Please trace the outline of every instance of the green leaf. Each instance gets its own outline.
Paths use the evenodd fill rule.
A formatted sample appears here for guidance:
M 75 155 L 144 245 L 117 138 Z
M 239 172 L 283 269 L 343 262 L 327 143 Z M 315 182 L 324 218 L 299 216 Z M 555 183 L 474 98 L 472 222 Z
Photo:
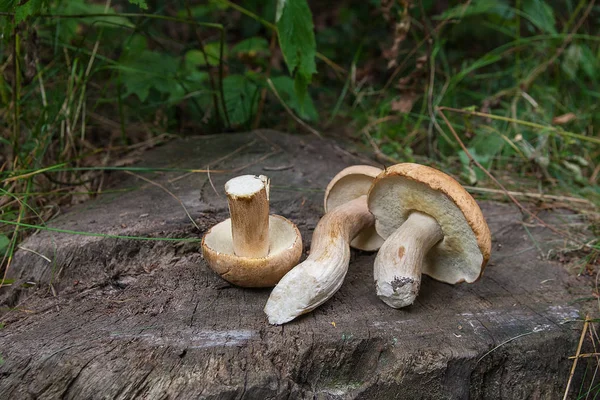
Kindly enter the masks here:
M 314 28 L 311 12 L 306 0 L 279 0 L 278 4 L 276 21 L 277 25 L 280 46 L 287 65 L 290 72 L 295 78 L 295 87 L 297 95 L 301 103 L 306 94 L 308 85 L 312 81 L 312 76 L 316 71 L 315 57 L 316 53 L 316 45 L 314 33 Z
M 13 12 L 18 2 L 17 0 L 0 0 L 0 12 Z
M 548 33 L 553 34 L 557 33 L 555 26 L 555 19 L 554 12 L 551 6 L 542 0 L 526 0 L 523 4 L 523 11 L 527 19 L 536 27 L 542 31 Z
M 463 166 L 463 170 L 461 174 L 462 177 L 467 180 L 469 184 L 474 185 L 479 180 L 483 179 L 485 175 L 484 175 L 483 171 L 471 164 L 470 159 L 465 152 L 461 150 L 458 154 L 460 162 Z M 471 156 L 478 162 L 483 166 L 487 168 L 489 164 L 493 158 L 490 154 L 479 154 L 476 148 L 472 147 L 469 147 L 468 150 Z
M 145 36 L 139 34 L 135 34 L 126 41 L 124 45 L 122 58 L 135 58 L 137 54 L 147 49 L 147 40 Z
M 4 254 L 10 243 L 10 239 L 5 235 L 0 235 L 0 255 Z
M 272 79 L 272 82 L 278 93 L 289 107 L 297 113 L 299 117 L 305 120 L 312 121 L 318 120 L 318 114 L 309 95 L 305 96 L 302 102 L 299 99 L 294 89 L 295 81 L 287 76 L 280 76 Z
M 223 88 L 224 102 L 226 107 L 229 120 L 232 125 L 241 125 L 247 122 L 253 116 L 257 109 L 259 98 L 259 87 L 253 82 L 241 75 L 231 75 L 223 79 Z
M 115 10 L 112 7 L 106 10 L 104 5 L 100 4 L 87 3 L 83 0 L 70 0 L 61 2 L 54 13 L 59 14 L 75 15 L 84 14 L 104 14 L 111 15 L 115 14 Z M 76 23 L 74 24 L 81 23 L 90 25 L 93 24 L 96 26 L 100 25 L 105 27 L 116 28 L 122 27 L 135 28 L 135 25 L 127 18 L 115 15 L 116 16 L 104 17 L 92 17 L 80 18 L 72 21 Z M 61 24 L 65 22 L 60 20 Z
M 577 75 L 578 70 L 581 62 L 582 56 L 582 52 L 581 47 L 576 44 L 572 44 L 566 49 L 563 60 L 561 64 L 561 68 L 570 79 L 574 79 Z
M 306 80 L 306 77 L 302 74 L 296 74 L 294 80 L 294 89 L 299 102 L 303 107 L 308 91 L 307 89 L 310 82 Z
M 434 20 L 439 20 L 458 19 L 471 16 L 480 15 L 490 15 L 490 14 L 502 16 L 511 19 L 511 9 L 504 1 L 488 0 L 476 0 L 468 4 L 460 4 L 450 8 L 440 15 L 433 17 Z
M 600 78 L 598 62 L 598 58 L 590 48 L 589 46 L 581 45 L 581 61 L 580 66 L 581 68 L 589 78 L 595 81 Z
M 136 5 L 142 9 L 147 10 L 148 8 L 148 6 L 145 0 L 129 0 L 129 3 Z
M 204 44 L 204 50 L 206 53 L 206 58 L 201 50 L 191 50 L 187 52 L 185 58 L 188 63 L 198 66 L 204 66 L 208 65 L 213 66 L 218 66 L 220 58 L 220 41 Z M 226 46 L 223 49 L 223 56 L 226 57 L 228 50 Z
M 265 38 L 259 37 L 253 37 L 243 40 L 235 45 L 232 49 L 232 53 L 237 54 L 243 53 L 246 54 L 250 53 L 251 54 L 259 52 L 268 52 L 269 48 L 268 42 Z
M 21 22 L 25 20 L 30 16 L 34 14 L 39 13 L 46 4 L 47 6 L 47 0 L 30 0 L 25 3 L 17 7 L 15 11 L 15 23 Z
M 143 103 L 148 97 L 151 89 L 153 88 L 159 92 L 171 96 L 177 96 L 182 89 L 176 78 L 178 66 L 178 60 L 167 54 L 145 50 L 140 51 L 140 52 L 129 54 L 122 58 L 121 63 L 117 68 L 121 71 L 122 80 L 126 88 L 125 96 L 135 94 Z
M 199 18 L 206 17 L 215 12 L 224 10 L 230 7 L 227 3 L 216 0 L 210 0 L 204 4 L 200 4 L 195 6 L 190 7 L 191 15 L 195 18 Z M 178 11 L 177 16 L 181 18 L 188 18 L 189 16 L 187 8 L 183 7 Z

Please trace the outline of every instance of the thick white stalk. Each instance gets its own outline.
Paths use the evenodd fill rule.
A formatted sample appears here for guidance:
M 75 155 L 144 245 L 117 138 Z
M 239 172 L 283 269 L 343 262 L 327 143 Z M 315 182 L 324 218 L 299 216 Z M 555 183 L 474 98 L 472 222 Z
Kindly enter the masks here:
M 376 285 L 377 294 L 380 299 L 393 308 L 402 308 L 413 303 L 420 289 L 423 260 L 428 251 L 443 238 L 442 229 L 435 219 L 426 214 L 418 212 L 412 212 L 407 219 L 392 235 L 387 238 L 377 254 L 374 265 L 374 277 Z
M 231 219 L 233 247 L 235 255 L 243 257 L 256 258 L 266 257 L 269 253 L 269 179 L 265 176 L 244 175 L 229 180 L 225 185 Z
M 340 206 L 331 211 L 321 218 L 313 234 L 309 257 L 286 274 L 275 287 L 270 296 L 264 310 L 271 324 L 283 324 L 292 320 L 302 314 L 309 312 L 325 302 L 340 288 L 347 273 L 350 259 L 350 241 L 363 229 L 374 224 L 374 218 L 367 208 L 366 196 L 362 196 L 354 200 Z

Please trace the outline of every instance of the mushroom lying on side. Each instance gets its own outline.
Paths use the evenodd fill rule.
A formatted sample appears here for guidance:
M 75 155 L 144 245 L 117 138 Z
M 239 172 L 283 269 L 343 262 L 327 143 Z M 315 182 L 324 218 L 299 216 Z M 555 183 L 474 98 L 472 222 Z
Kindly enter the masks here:
M 375 179 L 368 196 L 368 205 L 376 220 L 375 226 L 377 231 L 385 240 L 375 259 L 374 274 L 378 296 L 388 305 L 395 308 L 405 307 L 413 303 L 420 289 L 421 273 L 443 282 L 453 284 L 465 281 L 471 283 L 479 278 L 490 256 L 491 246 L 491 236 L 487 224 L 477 203 L 456 180 L 438 170 L 418 164 L 405 163 L 389 167 Z
M 264 176 L 245 175 L 229 180 L 225 186 L 231 218 L 212 227 L 205 235 L 202 241 L 203 256 L 210 267 L 224 279 L 235 285 L 246 287 L 272 287 L 300 260 L 302 252 L 302 239 L 297 227 L 287 219 L 277 215 L 269 215 L 269 180 Z
M 370 251 L 378 249 L 384 240 L 373 229 L 374 219 L 367 207 L 367 194 L 373 180 L 382 170 L 378 168 L 360 165 L 347 168 L 335 176 L 326 189 L 325 200 L 326 213 L 321 219 L 314 230 L 309 257 L 285 275 L 273 290 L 264 309 L 271 324 L 283 324 L 292 320 L 302 314 L 309 312 L 325 302 L 340 288 L 347 272 L 350 259 L 350 245 L 356 248 Z

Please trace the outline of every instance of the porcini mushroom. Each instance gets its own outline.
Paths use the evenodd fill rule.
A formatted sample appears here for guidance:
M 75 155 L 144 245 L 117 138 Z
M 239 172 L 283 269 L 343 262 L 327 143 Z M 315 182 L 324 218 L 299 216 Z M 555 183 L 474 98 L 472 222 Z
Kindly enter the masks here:
M 375 229 L 385 240 L 376 257 L 374 267 L 374 276 L 378 297 L 391 307 L 400 308 L 412 304 L 419 292 L 422 272 L 439 281 L 452 284 L 463 282 L 472 283 L 480 277 L 490 256 L 491 248 L 491 238 L 490 231 L 479 207 L 473 198 L 456 180 L 442 172 L 426 166 L 404 162 L 388 168 L 375 179 L 368 195 L 368 205 L 376 220 Z
M 340 288 L 347 272 L 350 259 L 350 246 L 365 250 L 377 250 L 384 240 L 373 229 L 374 219 L 367 207 L 367 194 L 373 180 L 382 170 L 378 168 L 364 165 L 348 167 L 336 175 L 327 187 L 325 197 L 325 214 L 318 223 L 313 233 L 309 257 L 285 275 L 272 291 L 264 310 L 271 324 L 282 324 L 290 321 L 302 314 L 309 312 L 325 302 Z
M 245 175 L 229 180 L 225 186 L 231 218 L 212 227 L 205 235 L 202 241 L 203 256 L 210 267 L 224 279 L 235 285 L 246 287 L 272 287 L 299 261 L 302 251 L 302 239 L 297 227 L 287 219 L 277 215 L 269 215 L 269 179 L 264 176 Z

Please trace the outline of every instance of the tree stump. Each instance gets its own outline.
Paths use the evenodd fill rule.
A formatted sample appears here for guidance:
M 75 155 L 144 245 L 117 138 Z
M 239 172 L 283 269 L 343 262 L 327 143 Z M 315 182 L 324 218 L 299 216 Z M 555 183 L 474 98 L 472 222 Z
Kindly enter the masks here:
M 484 201 L 480 203 L 493 235 L 492 258 L 482 279 L 473 284 L 447 285 L 425 277 L 416 304 L 403 310 L 392 309 L 376 298 L 372 272 L 375 253 L 353 252 L 349 272 L 340 291 L 317 310 L 283 326 L 270 326 L 263 311 L 270 289 L 243 289 L 229 285 L 208 268 L 201 256 L 199 242 L 140 241 L 41 231 L 27 239 L 16 254 L 7 276 L 16 281 L 0 291 L 6 326 L 0 332 L 0 391 L 2 398 L 129 399 L 288 399 L 305 398 L 328 399 L 562 399 L 582 325 L 578 297 L 589 297 L 590 281 L 567 271 L 562 264 L 545 259 L 547 249 L 556 244 L 557 237 L 544 227 L 523 225 L 524 218 L 513 205 Z M 231 177 L 243 174 L 264 174 L 271 178 L 271 212 L 287 217 L 298 225 L 308 250 L 311 234 L 323 211 L 324 186 L 343 167 L 369 161 L 341 149 L 332 141 L 265 131 L 181 139 L 148 152 L 139 166 L 204 169 L 210 165 L 211 174 L 161 171 L 138 176 L 124 175 L 114 191 L 68 211 L 50 223 L 52 228 L 117 235 L 200 239 L 208 228 L 229 216 L 222 185 Z M 544 219 L 561 217 L 559 212 L 545 212 Z M 181 202 L 198 227 L 192 225 Z

